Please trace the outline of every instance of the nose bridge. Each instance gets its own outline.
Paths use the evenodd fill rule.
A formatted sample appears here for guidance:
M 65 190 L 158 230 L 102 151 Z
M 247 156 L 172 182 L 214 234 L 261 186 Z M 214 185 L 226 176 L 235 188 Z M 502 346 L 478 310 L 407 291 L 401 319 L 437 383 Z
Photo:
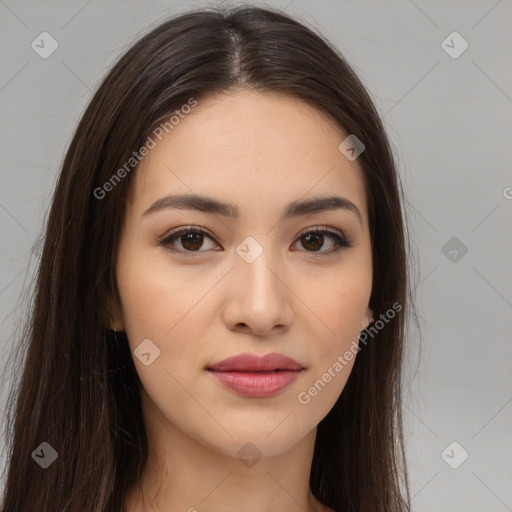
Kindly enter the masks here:
M 228 321 L 232 324 L 245 324 L 259 334 L 263 334 L 276 325 L 283 325 L 288 323 L 289 317 L 288 290 L 279 274 L 282 266 L 273 252 L 251 237 L 247 237 L 236 249 L 237 253 L 234 260 L 234 267 L 231 273 L 230 296 L 227 312 Z
M 241 287 L 244 289 L 244 295 L 257 302 L 264 300 L 268 307 L 271 303 L 282 299 L 282 283 L 276 276 L 279 266 L 270 248 L 263 249 L 260 244 L 260 249 L 251 241 L 247 241 L 245 248 L 242 243 L 237 250 L 239 257 L 235 267 L 236 279 L 239 279 L 246 285 Z M 248 246 L 251 257 L 246 259 L 239 254 Z

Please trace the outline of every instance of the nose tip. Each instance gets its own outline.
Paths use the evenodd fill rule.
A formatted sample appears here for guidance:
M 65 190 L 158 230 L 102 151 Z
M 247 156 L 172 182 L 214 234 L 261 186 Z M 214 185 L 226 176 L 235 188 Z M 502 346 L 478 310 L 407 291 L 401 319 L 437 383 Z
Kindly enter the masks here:
M 226 324 L 232 329 L 237 329 L 244 332 L 249 331 L 256 336 L 263 337 L 274 329 L 284 330 L 289 324 L 291 319 L 291 310 L 289 309 L 287 288 L 276 274 L 267 264 L 264 253 L 257 260 L 250 264 L 243 261 L 239 262 L 241 266 L 231 276 L 232 281 L 229 285 L 230 299 L 225 308 L 224 315 Z

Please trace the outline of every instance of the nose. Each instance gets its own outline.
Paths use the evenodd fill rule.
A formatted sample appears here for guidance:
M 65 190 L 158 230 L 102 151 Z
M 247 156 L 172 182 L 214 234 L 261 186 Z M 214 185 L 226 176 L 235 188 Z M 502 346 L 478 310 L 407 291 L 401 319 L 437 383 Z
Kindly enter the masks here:
M 268 335 L 273 329 L 282 331 L 288 328 L 292 319 L 292 311 L 290 303 L 291 291 L 285 277 L 276 266 L 275 262 L 271 262 L 264 251 L 255 261 L 249 263 L 240 258 L 235 259 L 234 267 L 229 274 L 227 300 L 224 304 L 223 317 L 226 326 L 231 330 L 251 333 L 258 336 Z

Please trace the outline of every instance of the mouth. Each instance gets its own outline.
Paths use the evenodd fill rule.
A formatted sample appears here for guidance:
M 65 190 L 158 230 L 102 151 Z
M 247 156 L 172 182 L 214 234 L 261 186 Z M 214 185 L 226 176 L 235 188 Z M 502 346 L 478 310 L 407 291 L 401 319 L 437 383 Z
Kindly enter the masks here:
M 245 353 L 225 359 L 213 365 L 206 367 L 207 370 L 219 372 L 236 372 L 234 371 L 258 373 L 284 371 L 298 371 L 304 369 L 302 365 L 293 359 L 278 353 L 272 353 L 261 356 L 249 353 Z
M 291 385 L 305 369 L 300 363 L 281 354 L 271 353 L 262 357 L 252 354 L 244 354 L 226 359 L 220 362 L 205 368 L 209 374 L 213 376 L 227 389 L 241 396 L 253 398 L 263 398 L 273 396 Z

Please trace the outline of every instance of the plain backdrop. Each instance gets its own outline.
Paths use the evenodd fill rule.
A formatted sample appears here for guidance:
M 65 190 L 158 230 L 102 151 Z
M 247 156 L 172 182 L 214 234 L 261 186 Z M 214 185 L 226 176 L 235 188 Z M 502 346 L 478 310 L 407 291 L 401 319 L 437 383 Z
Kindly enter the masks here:
M 272 0 L 265 5 L 282 8 L 322 33 L 341 50 L 371 93 L 391 138 L 408 202 L 406 212 L 417 253 L 417 280 L 415 291 L 422 322 L 410 332 L 404 410 L 408 461 L 414 512 L 503 512 L 512 510 L 512 274 L 510 265 L 512 249 L 512 175 L 511 171 L 512 101 L 512 3 L 508 0 L 394 0 L 390 1 Z M 193 8 L 219 5 L 213 2 L 100 0 L 32 1 L 0 0 L 1 77 L 0 82 L 1 127 L 0 246 L 0 355 L 6 372 L 21 291 L 27 287 L 35 265 L 29 254 L 43 226 L 63 154 L 91 94 L 114 61 L 137 38 L 167 16 Z M 45 59 L 30 46 L 46 31 L 59 47 Z M 5 400 L 7 380 L 0 395 Z

